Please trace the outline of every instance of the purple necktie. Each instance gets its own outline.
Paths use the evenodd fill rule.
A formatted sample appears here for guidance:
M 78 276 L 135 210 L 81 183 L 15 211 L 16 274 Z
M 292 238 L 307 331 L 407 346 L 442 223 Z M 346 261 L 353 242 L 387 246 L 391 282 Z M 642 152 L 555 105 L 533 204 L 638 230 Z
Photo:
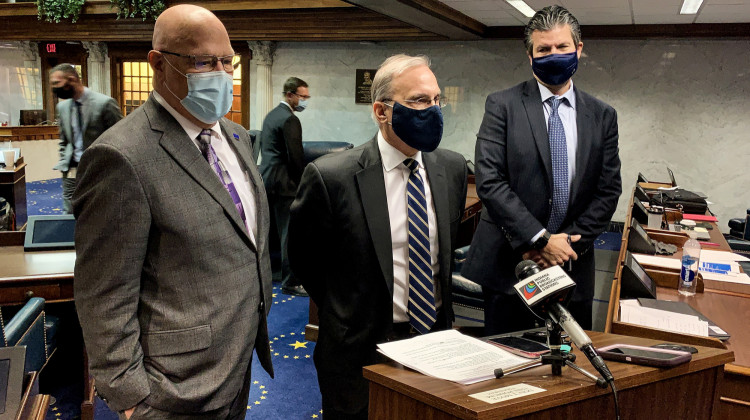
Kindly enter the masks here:
M 238 212 L 245 226 L 247 226 L 244 208 L 236 189 L 228 172 L 220 161 L 214 149 L 211 145 L 211 129 L 203 129 L 198 137 L 201 152 L 212 168 L 231 197 Z

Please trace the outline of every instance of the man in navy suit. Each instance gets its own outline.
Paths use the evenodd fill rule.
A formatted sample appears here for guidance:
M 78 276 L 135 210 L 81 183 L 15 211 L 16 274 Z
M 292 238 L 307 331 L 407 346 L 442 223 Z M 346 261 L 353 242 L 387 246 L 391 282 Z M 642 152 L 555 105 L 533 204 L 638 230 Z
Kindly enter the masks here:
M 612 107 L 577 88 L 572 81 L 583 48 L 578 20 L 563 7 L 551 6 L 538 11 L 525 28 L 525 44 L 535 79 L 488 96 L 484 118 L 477 137 L 476 150 L 476 171 L 477 191 L 484 207 L 462 275 L 482 285 L 485 303 L 485 334 L 494 334 L 534 327 L 534 318 L 511 287 L 517 282 L 513 268 L 523 259 L 532 259 L 543 268 L 561 264 L 577 284 L 568 309 L 584 328 L 591 329 L 594 280 L 594 262 L 593 241 L 607 227 L 621 193 L 620 162 L 618 154 L 618 132 L 616 112 Z

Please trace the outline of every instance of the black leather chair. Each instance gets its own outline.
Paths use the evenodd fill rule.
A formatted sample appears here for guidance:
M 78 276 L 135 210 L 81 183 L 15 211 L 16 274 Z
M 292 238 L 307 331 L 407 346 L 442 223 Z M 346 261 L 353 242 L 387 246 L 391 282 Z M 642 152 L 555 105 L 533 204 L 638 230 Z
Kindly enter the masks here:
M 306 164 L 311 162 L 320 157 L 327 154 L 338 152 L 354 148 L 352 143 L 336 141 L 303 141 L 304 160 Z
M 56 336 L 59 322 L 54 316 L 46 317 L 44 309 L 45 300 L 41 298 L 32 298 L 6 323 L 3 317 L 2 311 L 0 307 L 0 317 L 2 329 L 2 340 L 0 340 L 0 347 L 19 346 L 26 346 L 25 372 L 35 371 L 40 372 L 56 349 Z
M 484 304 L 482 292 L 482 287 L 478 284 L 462 276 L 460 272 L 469 250 L 469 246 L 465 246 L 454 251 L 454 271 L 452 275 L 452 289 L 453 308 L 456 320 L 454 325 L 461 327 L 467 326 L 472 327 L 477 327 L 484 326 Z

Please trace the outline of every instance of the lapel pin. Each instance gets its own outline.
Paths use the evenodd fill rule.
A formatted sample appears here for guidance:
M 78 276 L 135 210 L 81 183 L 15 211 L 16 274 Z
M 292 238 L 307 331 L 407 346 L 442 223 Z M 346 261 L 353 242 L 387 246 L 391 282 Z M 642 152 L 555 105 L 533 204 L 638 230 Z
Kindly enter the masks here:
M 239 135 L 237 133 L 233 133 L 233 136 L 235 140 L 239 140 Z

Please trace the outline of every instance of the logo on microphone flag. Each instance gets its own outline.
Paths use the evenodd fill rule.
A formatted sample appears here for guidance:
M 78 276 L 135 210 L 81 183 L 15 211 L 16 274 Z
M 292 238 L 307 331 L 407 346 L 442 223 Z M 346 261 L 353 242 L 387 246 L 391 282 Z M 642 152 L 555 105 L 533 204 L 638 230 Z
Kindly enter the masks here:
M 534 281 L 530 282 L 524 286 L 523 290 L 523 294 L 526 300 L 530 299 L 537 294 L 540 290 Z

